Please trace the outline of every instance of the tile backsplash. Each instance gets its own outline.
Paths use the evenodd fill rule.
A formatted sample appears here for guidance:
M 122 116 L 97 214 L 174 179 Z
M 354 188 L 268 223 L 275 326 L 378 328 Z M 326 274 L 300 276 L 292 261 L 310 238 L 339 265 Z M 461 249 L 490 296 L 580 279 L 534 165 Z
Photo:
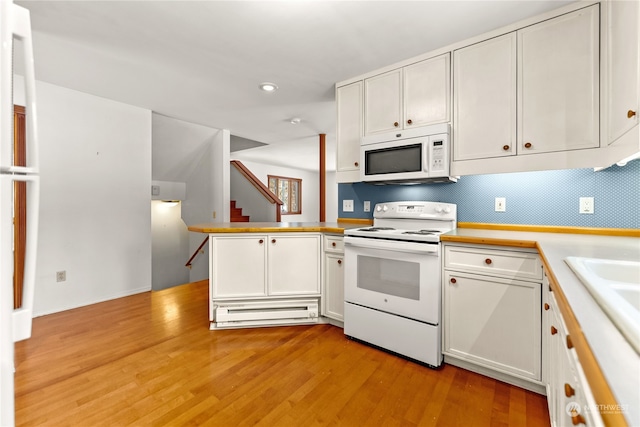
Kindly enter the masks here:
M 615 166 L 596 172 L 591 169 L 581 169 L 464 176 L 455 183 L 441 184 L 395 185 L 378 186 L 364 183 L 339 184 L 338 193 L 339 218 L 372 218 L 372 212 L 364 212 L 363 201 L 370 201 L 372 210 L 376 203 L 391 201 L 426 200 L 458 204 L 458 221 L 486 223 L 619 228 L 640 228 L 640 160 L 634 160 L 623 167 Z M 594 214 L 579 214 L 579 197 L 594 197 Z M 506 212 L 494 211 L 496 197 L 504 197 L 506 201 Z M 354 212 L 342 212 L 342 202 L 344 200 L 354 200 Z

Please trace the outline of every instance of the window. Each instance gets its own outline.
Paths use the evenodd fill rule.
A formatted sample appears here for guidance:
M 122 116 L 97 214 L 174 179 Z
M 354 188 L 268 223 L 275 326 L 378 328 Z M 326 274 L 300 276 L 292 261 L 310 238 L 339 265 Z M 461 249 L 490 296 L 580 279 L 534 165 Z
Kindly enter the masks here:
M 281 206 L 281 214 L 301 214 L 301 179 L 292 178 L 268 175 L 269 190 L 277 196 L 283 203 Z

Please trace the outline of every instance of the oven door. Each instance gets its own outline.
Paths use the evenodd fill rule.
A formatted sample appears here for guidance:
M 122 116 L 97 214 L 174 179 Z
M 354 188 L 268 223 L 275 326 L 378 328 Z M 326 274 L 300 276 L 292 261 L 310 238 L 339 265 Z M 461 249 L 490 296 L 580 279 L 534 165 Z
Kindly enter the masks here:
M 385 312 L 436 325 L 440 323 L 441 288 L 440 243 L 420 243 L 345 236 L 345 301 Z

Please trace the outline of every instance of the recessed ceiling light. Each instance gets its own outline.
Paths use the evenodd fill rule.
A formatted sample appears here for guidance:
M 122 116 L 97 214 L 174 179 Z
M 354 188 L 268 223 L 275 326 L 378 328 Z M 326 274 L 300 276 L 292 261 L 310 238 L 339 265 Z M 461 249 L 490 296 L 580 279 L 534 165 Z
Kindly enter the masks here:
M 267 92 L 273 92 L 277 90 L 278 88 L 279 87 L 275 84 L 270 82 L 264 82 L 259 85 L 259 87 L 260 89 Z

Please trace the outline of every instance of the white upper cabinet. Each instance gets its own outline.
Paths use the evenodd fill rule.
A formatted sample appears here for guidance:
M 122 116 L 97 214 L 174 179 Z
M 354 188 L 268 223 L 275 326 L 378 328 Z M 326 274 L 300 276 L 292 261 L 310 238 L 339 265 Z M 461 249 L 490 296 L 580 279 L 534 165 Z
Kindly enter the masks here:
M 454 101 L 453 125 L 455 141 L 453 148 L 453 160 L 463 160 L 516 155 L 516 33 L 511 33 L 453 51 L 453 69 Z
M 611 1 L 606 3 L 608 9 L 607 13 L 608 53 L 608 76 L 607 80 L 608 92 L 608 143 L 610 144 L 616 141 L 632 129 L 638 126 L 638 115 L 640 107 L 639 93 L 640 89 L 639 81 L 640 77 L 639 62 L 640 3 L 636 1 Z
M 530 26 L 518 31 L 518 154 L 529 154 L 599 147 L 599 4 Z
M 445 122 L 449 122 L 450 100 L 450 53 L 443 55 L 408 66 L 403 69 L 403 89 L 404 113 L 403 120 L 404 128 L 416 127 Z
M 348 85 L 337 87 L 336 92 L 337 118 L 337 147 L 336 156 L 337 182 L 352 182 L 359 181 L 359 170 L 360 140 L 362 136 L 362 131 L 363 111 L 362 106 L 363 102 L 362 81 L 358 81 Z
M 445 122 L 449 122 L 450 100 L 450 54 L 445 54 L 422 61 L 369 78 L 365 79 L 364 86 L 364 113 L 365 135 L 369 135 Z

